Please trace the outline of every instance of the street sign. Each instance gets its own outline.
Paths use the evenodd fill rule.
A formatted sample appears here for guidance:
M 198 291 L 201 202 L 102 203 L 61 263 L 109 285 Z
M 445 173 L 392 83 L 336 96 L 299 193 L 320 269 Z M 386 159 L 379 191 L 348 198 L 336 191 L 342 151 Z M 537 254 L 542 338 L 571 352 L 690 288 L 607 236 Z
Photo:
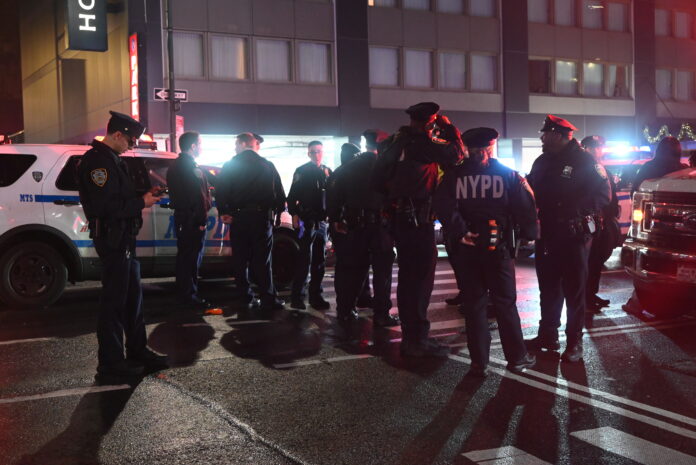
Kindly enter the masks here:
M 154 100 L 159 101 L 167 101 L 169 97 L 169 90 L 164 88 L 154 88 Z M 188 90 L 182 89 L 175 89 L 174 95 L 174 99 L 180 101 L 184 102 L 188 101 Z

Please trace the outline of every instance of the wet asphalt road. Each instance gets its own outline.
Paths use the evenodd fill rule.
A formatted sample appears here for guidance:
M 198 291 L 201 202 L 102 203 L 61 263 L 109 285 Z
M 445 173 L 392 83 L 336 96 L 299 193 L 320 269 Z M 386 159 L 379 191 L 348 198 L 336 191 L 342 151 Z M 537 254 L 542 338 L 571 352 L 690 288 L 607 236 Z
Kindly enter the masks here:
M 346 330 L 335 325 L 332 269 L 328 270 L 325 288 L 332 310 L 295 315 L 285 311 L 261 317 L 229 304 L 232 284 L 225 280 L 204 282 L 203 293 L 225 308 L 224 315 L 204 316 L 173 301 L 173 279 L 147 280 L 144 288 L 150 347 L 169 356 L 172 368 L 129 384 L 97 385 L 93 378 L 96 365 L 95 325 L 99 290 L 97 282 L 72 286 L 53 308 L 34 311 L 8 310 L 0 314 L 0 464 L 421 464 L 696 464 L 696 361 L 695 314 L 666 320 L 628 315 L 619 308 L 631 293 L 631 283 L 615 263 L 603 276 L 600 295 L 611 300 L 611 307 L 588 321 L 585 362 L 568 366 L 554 353 L 542 353 L 536 366 L 521 376 L 506 371 L 497 331 L 493 331 L 492 373 L 485 381 L 466 376 L 469 364 L 462 318 L 456 307 L 445 306 L 444 299 L 455 293 L 454 277 L 445 259 L 439 261 L 430 309 L 431 335 L 453 346 L 449 360 L 407 360 L 399 357 L 399 330 L 373 331 L 368 309 L 359 322 Z M 539 317 L 537 284 L 531 259 L 518 262 L 518 305 L 526 337 L 535 335 Z

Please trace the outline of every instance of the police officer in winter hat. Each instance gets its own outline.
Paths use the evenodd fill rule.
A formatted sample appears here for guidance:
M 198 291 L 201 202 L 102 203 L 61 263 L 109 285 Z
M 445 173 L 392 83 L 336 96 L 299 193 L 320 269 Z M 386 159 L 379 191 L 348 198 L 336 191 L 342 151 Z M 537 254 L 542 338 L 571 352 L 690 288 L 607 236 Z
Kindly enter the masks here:
M 588 269 L 588 258 L 592 240 L 597 228 L 597 214 L 610 202 L 611 190 L 606 170 L 572 137 L 576 128 L 568 120 L 552 115 L 548 115 L 540 132 L 543 152 L 535 161 L 527 178 L 535 194 L 540 222 L 540 239 L 536 241 L 536 267 L 540 290 L 542 316 L 537 337 L 527 342 L 531 350 L 559 350 L 558 330 L 564 301 L 567 309 L 566 348 L 562 355 L 562 361 L 577 362 L 583 358 L 582 332 L 584 324 L 585 302 L 585 291 Z
M 142 306 L 142 292 L 140 280 L 140 265 L 136 257 L 136 236 L 142 225 L 142 210 L 155 204 L 160 198 L 160 193 L 155 188 L 141 196 L 137 192 L 125 162 L 118 155 L 133 148 L 145 129 L 138 121 L 125 114 L 111 111 L 111 117 L 107 125 L 106 135 L 102 141 L 93 140 L 92 148 L 85 153 L 78 167 L 78 178 L 80 201 L 89 224 L 90 234 L 102 266 L 102 289 L 97 326 L 98 354 L 97 378 L 101 381 L 110 382 L 114 379 L 141 375 L 146 371 L 153 371 L 167 367 L 166 358 L 148 350 Z
M 462 134 L 462 139 L 470 155 L 460 164 L 446 170 L 435 197 L 435 204 L 438 217 L 447 231 L 455 252 L 456 267 L 461 270 L 466 285 L 462 289 L 463 301 L 460 307 L 465 316 L 468 349 L 472 359 L 470 375 L 486 376 L 491 339 L 487 318 L 487 301 L 491 300 L 495 311 L 504 352 L 510 371 L 521 372 L 535 363 L 535 357 L 527 353 L 522 334 L 516 303 L 515 267 L 514 263 L 517 240 L 535 240 L 537 236 L 537 220 L 534 196 L 526 181 L 517 173 L 491 157 L 498 132 L 491 128 L 481 127 L 468 130 Z
M 424 102 L 410 107 L 406 110 L 411 122 L 384 141 L 371 176 L 371 182 L 375 189 L 386 196 L 399 262 L 399 275 L 397 291 L 397 302 L 402 329 L 401 355 L 405 357 L 447 357 L 449 349 L 428 337 L 430 323 L 426 315 L 433 287 L 436 259 L 432 200 L 438 181 L 438 169 L 456 164 L 463 156 L 464 151 L 459 132 L 447 117 L 438 115 L 439 106 L 432 102 Z

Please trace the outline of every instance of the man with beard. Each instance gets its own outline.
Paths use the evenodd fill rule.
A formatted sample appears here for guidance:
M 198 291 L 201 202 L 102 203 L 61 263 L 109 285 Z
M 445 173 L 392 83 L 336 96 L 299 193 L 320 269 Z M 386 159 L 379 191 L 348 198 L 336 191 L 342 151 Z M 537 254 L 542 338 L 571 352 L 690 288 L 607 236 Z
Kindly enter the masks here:
M 526 181 L 517 173 L 491 158 L 498 133 L 495 129 L 482 127 L 468 130 L 461 136 L 470 156 L 456 166 L 447 170 L 435 196 L 435 204 L 438 216 L 448 231 L 454 253 L 455 266 L 461 272 L 466 284 L 461 291 L 463 296 L 461 308 L 466 320 L 467 343 L 472 361 L 470 375 L 484 377 L 487 373 L 491 338 L 487 318 L 487 302 L 491 300 L 498 323 L 502 345 L 509 371 L 520 372 L 534 365 L 535 357 L 527 353 L 522 334 L 520 320 L 516 306 L 515 253 L 517 240 L 535 240 L 537 236 L 537 218 L 534 197 Z
M 567 120 L 549 114 L 540 132 L 544 151 L 534 162 L 528 180 L 536 196 L 541 230 L 539 239 L 536 243 L 536 267 L 540 290 L 541 319 L 537 337 L 527 342 L 531 350 L 559 350 L 558 330 L 564 301 L 567 309 L 566 348 L 562 355 L 562 361 L 577 362 L 583 359 L 582 333 L 584 324 L 585 302 L 585 288 L 587 277 L 589 252 L 596 229 L 596 216 L 610 202 L 611 190 L 607 174 L 602 165 L 586 152 L 572 136 L 577 129 Z

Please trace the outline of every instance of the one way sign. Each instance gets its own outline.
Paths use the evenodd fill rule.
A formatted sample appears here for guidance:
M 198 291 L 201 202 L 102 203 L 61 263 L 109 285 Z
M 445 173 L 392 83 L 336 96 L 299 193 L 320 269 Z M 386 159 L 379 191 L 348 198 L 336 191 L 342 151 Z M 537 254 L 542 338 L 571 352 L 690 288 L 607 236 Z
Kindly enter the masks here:
M 154 88 L 154 100 L 159 101 L 164 101 L 168 100 L 169 96 L 169 90 L 164 88 Z M 188 101 L 188 90 L 182 89 L 175 89 L 174 94 L 174 99 L 176 100 L 185 102 Z

